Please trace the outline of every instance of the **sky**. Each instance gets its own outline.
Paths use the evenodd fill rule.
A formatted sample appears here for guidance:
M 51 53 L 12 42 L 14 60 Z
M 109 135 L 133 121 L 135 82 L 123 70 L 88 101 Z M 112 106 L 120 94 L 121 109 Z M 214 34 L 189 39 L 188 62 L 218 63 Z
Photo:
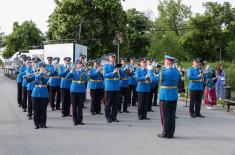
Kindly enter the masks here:
M 49 16 L 53 11 L 55 7 L 55 5 L 54 0 L 0 0 L 0 32 L 5 32 L 3 33 L 8 34 L 12 32 L 12 26 L 14 21 L 19 21 L 17 22 L 21 23 L 26 20 L 32 20 L 36 23 L 40 30 L 44 33 L 47 31 L 47 21 Z M 158 14 L 157 10 L 158 0 L 125 0 L 125 2 L 123 2 L 123 6 L 125 10 L 132 8 L 136 8 L 137 10 L 146 12 L 151 12 L 151 15 L 154 19 Z M 183 3 L 189 6 L 191 6 L 193 13 L 202 13 L 204 10 L 203 6 L 202 8 L 202 3 L 206 2 L 211 0 L 183 0 Z M 234 6 L 235 6 L 235 0 L 226 0 L 228 1 Z M 212 0 L 218 2 L 223 3 L 225 0 Z

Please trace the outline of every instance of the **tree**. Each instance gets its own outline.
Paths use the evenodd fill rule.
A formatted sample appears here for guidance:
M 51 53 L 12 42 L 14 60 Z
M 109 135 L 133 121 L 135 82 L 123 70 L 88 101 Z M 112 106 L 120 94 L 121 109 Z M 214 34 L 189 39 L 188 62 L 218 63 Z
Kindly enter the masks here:
M 150 57 L 163 58 L 164 55 L 167 54 L 168 54 L 175 57 L 179 60 L 183 60 L 187 59 L 187 55 L 184 51 L 184 49 L 179 42 L 179 36 L 177 36 L 174 32 L 170 31 L 171 32 L 163 32 L 165 33 L 159 32 L 155 32 L 152 39 L 151 46 L 151 53 L 149 53 L 149 55 Z
M 3 42 L 5 49 L 3 52 L 3 56 L 4 58 L 8 58 L 10 57 L 16 52 L 20 50 L 28 50 L 30 46 L 40 45 L 42 40 L 42 35 L 41 31 L 37 28 L 35 23 L 32 21 L 24 21 L 20 26 L 18 22 L 14 22 L 13 27 L 13 32 L 10 34 L 4 37 Z
M 189 54 L 193 57 L 198 56 L 202 57 L 206 59 L 213 59 L 211 60 L 219 59 L 220 51 L 222 51 L 222 55 L 225 56 L 225 48 L 227 45 L 232 36 L 230 32 L 232 28 L 232 22 L 234 19 L 234 12 L 230 4 L 225 2 L 223 5 L 215 2 L 210 2 L 203 4 L 206 8 L 206 12 L 203 14 L 198 14 L 194 17 L 190 19 L 189 24 L 191 30 L 186 33 L 183 37 L 181 37 L 180 41 L 182 45 Z
M 135 9 L 130 9 L 128 10 L 127 11 L 127 24 L 126 33 L 127 49 L 128 49 L 127 53 L 124 54 L 127 56 L 133 56 L 140 57 L 146 55 L 146 54 L 148 51 L 151 40 L 151 36 L 150 33 L 153 25 L 152 23 L 145 14 L 145 13 L 138 11 Z
M 49 18 L 49 30 L 47 34 L 48 39 L 57 40 L 66 39 L 70 39 L 88 46 L 88 54 L 92 57 L 96 57 L 100 56 L 105 52 L 117 50 L 116 49 L 112 42 L 117 32 L 122 32 L 125 30 L 126 20 L 126 15 L 122 7 L 120 0 L 62 0 L 60 1 L 56 1 L 57 6 L 54 11 Z
M 180 35 L 180 31 L 185 28 L 187 21 L 190 18 L 191 14 L 191 8 L 183 4 L 182 5 L 182 0 L 160 0 L 160 4 L 158 6 L 159 15 L 159 19 L 158 19 L 161 24 L 158 28 L 161 29 L 169 29 L 175 32 L 178 37 Z

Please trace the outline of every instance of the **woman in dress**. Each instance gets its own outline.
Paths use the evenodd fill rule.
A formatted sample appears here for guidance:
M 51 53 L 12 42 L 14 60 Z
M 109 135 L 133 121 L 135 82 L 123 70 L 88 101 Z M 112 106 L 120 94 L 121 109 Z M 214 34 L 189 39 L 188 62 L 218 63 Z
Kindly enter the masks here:
M 213 68 L 208 68 L 208 71 L 205 77 L 206 79 L 205 97 L 204 99 L 205 101 L 206 106 L 207 104 L 207 109 L 213 109 L 213 106 L 216 105 L 217 101 L 216 94 L 216 83 L 217 79 L 215 70 L 211 69 Z
M 218 64 L 217 67 L 216 75 L 217 77 L 216 90 L 217 98 L 219 98 L 221 100 L 223 97 L 223 91 L 225 80 L 225 73 L 221 64 Z

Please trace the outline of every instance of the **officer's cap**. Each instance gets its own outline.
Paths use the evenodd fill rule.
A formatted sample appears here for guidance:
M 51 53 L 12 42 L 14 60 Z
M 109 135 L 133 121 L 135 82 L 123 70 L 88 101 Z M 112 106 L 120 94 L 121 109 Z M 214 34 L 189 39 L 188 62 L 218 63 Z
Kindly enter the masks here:
M 85 59 L 87 57 L 84 55 L 80 55 L 80 58 Z
M 53 61 L 55 60 L 60 61 L 60 58 L 59 57 L 55 57 L 54 56 Z
M 195 58 L 191 61 L 200 63 L 200 59 L 199 58 Z
M 120 58 L 120 60 L 122 60 L 126 61 L 126 59 L 124 58 Z
M 66 57 L 62 60 L 67 61 L 71 61 L 71 58 L 70 57 Z
M 165 60 L 168 60 L 173 62 L 177 59 L 168 55 L 166 55 L 164 56 Z
M 47 58 L 48 62 L 49 61 L 53 59 L 53 57 L 49 56 Z
M 145 58 L 141 58 L 140 61 L 141 63 L 142 61 L 146 62 L 148 60 Z
M 109 56 L 107 57 L 115 57 L 117 56 L 113 53 L 111 53 L 107 55 Z
M 135 57 L 131 57 L 130 60 L 135 60 Z
M 39 67 L 46 66 L 45 62 L 39 62 L 37 65 L 37 67 Z
M 41 59 L 37 57 L 33 57 L 32 60 L 32 61 L 36 63 L 41 61 Z

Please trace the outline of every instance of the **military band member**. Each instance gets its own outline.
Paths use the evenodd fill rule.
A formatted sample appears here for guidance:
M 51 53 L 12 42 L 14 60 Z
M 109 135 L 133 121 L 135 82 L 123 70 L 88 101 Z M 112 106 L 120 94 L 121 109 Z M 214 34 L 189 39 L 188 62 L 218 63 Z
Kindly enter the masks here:
M 170 56 L 166 55 L 165 54 L 164 64 L 164 68 L 160 72 L 156 78 L 159 83 L 160 87 L 160 106 L 161 118 L 163 129 L 163 130 L 162 134 L 158 134 L 158 137 L 163 138 L 173 138 L 175 130 L 175 116 L 177 103 L 178 97 L 178 92 L 177 88 L 179 77 L 180 79 L 180 74 L 173 66 L 175 60 L 176 59 Z M 153 75 L 152 73 L 148 73 L 152 75 Z M 154 76 L 149 76 L 152 77 Z
M 80 125 L 84 125 L 83 120 L 83 107 L 84 97 L 86 90 L 85 81 L 87 81 L 87 76 L 83 70 L 82 69 L 83 64 L 82 61 L 77 60 L 75 63 L 76 67 L 72 68 L 68 75 L 67 74 L 66 79 L 72 79 L 72 83 L 70 87 L 70 92 L 72 105 L 73 115 L 73 121 L 75 126 Z
M 132 71 L 129 76 L 129 81 L 128 81 L 130 93 L 129 91 L 129 104 L 133 105 L 131 106 L 136 106 L 137 94 L 136 90 L 137 82 L 135 76 L 135 72 L 137 68 L 137 65 L 135 63 L 135 58 L 133 57 L 130 58 L 130 62 L 129 66 Z
M 66 77 L 69 73 L 72 66 L 71 63 L 71 58 L 69 57 L 65 57 L 64 60 L 64 65 L 61 65 L 59 68 L 59 75 L 61 78 L 60 90 L 61 92 L 62 108 L 62 117 L 66 117 L 71 116 L 70 113 L 71 102 L 70 93 L 70 88 L 72 80 L 70 79 L 66 79 Z
M 127 111 L 128 106 L 129 98 L 128 99 L 129 95 L 129 90 L 128 79 L 128 75 L 130 71 L 130 70 L 126 64 L 126 62 L 125 58 L 120 58 L 122 66 L 120 70 L 121 82 L 120 91 L 121 95 L 120 97 L 119 112 L 122 112 L 122 108 L 124 113 L 129 113 L 128 109 Z
M 80 61 L 81 61 L 83 65 L 82 66 L 82 71 L 84 72 L 88 72 L 86 71 L 90 69 L 87 69 L 88 65 L 87 67 L 86 56 L 84 55 L 80 55 L 79 60 Z M 86 92 L 84 94 L 83 108 L 86 109 L 87 108 L 84 104 L 87 97 L 86 96 Z M 86 90 L 87 90 L 87 85 L 88 81 L 85 81 Z
M 154 92 L 154 97 L 153 106 L 158 106 L 158 82 L 153 81 L 155 85 Z M 158 75 L 161 69 L 161 65 L 157 64 L 155 68 L 154 66 L 155 69 L 153 69 L 155 75 Z
M 21 56 L 20 58 L 23 63 L 23 64 L 22 66 L 18 66 L 16 69 L 17 79 L 16 77 L 17 85 L 17 96 L 18 106 L 21 107 L 22 105 L 22 83 L 23 79 L 22 77 L 22 73 L 26 71 L 27 67 L 25 63 L 25 61 L 27 58 L 27 56 L 25 55 L 21 55 Z
M 119 99 L 120 97 L 120 68 L 117 68 L 115 63 L 116 59 L 116 56 L 114 55 L 110 55 L 109 58 L 109 63 L 104 65 L 103 69 L 103 73 L 105 80 L 104 84 L 105 86 L 105 115 L 108 123 L 116 122 L 120 122 L 119 121 L 117 118 L 117 112 L 120 101 Z
M 33 66 L 32 62 L 28 62 L 28 67 L 26 71 L 26 75 L 24 77 L 27 83 L 27 93 L 28 109 L 28 113 L 27 115 L 30 120 L 32 119 L 33 112 L 32 97 L 31 98 L 33 87 L 34 89 L 35 81 L 35 76 L 33 75 L 35 71 L 33 67 Z
M 102 68 L 99 61 L 94 61 L 93 64 L 93 66 L 88 73 L 89 78 L 88 87 L 90 89 L 91 103 L 90 111 L 92 115 L 101 114 L 101 101 L 104 89 L 104 78 L 102 72 Z
M 40 62 L 39 64 L 38 62 L 38 67 L 40 67 L 40 69 L 39 73 L 35 75 L 35 87 L 33 88 L 32 95 L 32 99 L 34 115 L 34 119 L 35 129 L 43 128 L 47 128 L 46 123 L 47 115 L 47 111 L 48 99 L 49 95 L 47 87 L 47 78 L 48 74 L 46 68 L 46 64 L 42 62 Z
M 202 99 L 203 93 L 203 85 L 204 77 L 203 72 L 200 68 L 200 60 L 196 58 L 197 59 L 193 59 L 192 65 L 193 66 L 188 69 L 188 78 L 190 81 L 189 87 L 190 93 L 190 106 L 189 111 L 190 115 L 192 118 L 199 117 L 204 117 L 200 112 Z
M 27 85 L 28 83 L 26 79 L 24 78 L 23 77 L 22 86 L 22 106 L 23 112 L 26 112 L 27 106 Z M 32 67 L 28 66 L 31 64 L 31 57 L 28 57 L 26 61 L 26 64 L 27 68 L 25 72 L 21 74 L 23 75 L 21 76 L 25 76 L 28 71 L 29 73 L 31 69 L 32 71 Z
M 151 89 L 151 85 L 150 76 L 149 78 L 147 67 L 146 60 L 145 58 L 141 58 L 140 61 L 140 68 L 137 69 L 135 73 L 136 78 L 138 83 L 137 86 L 136 90 L 138 93 L 138 116 L 139 120 L 149 120 L 149 118 L 147 118 L 147 108 L 149 100 L 149 94 Z
M 152 109 L 153 102 L 153 98 L 155 87 L 156 89 L 156 84 L 153 82 L 151 82 L 151 87 L 149 95 L 148 105 L 147 106 L 147 111 L 150 112 L 154 112 Z M 147 58 L 147 69 L 150 70 L 148 69 L 153 68 L 152 61 L 153 60 L 149 58 L 148 60 Z
M 48 83 L 50 87 L 50 92 L 49 90 L 50 96 L 50 104 L 53 112 L 56 107 L 56 110 L 60 110 L 61 95 L 60 92 L 60 84 L 61 80 L 58 74 L 58 71 L 60 58 L 56 57 L 51 59 L 53 63 L 49 63 L 47 66 L 47 70 L 51 71 L 50 72 L 50 77 Z M 55 96 L 56 98 L 56 106 L 55 103 Z

